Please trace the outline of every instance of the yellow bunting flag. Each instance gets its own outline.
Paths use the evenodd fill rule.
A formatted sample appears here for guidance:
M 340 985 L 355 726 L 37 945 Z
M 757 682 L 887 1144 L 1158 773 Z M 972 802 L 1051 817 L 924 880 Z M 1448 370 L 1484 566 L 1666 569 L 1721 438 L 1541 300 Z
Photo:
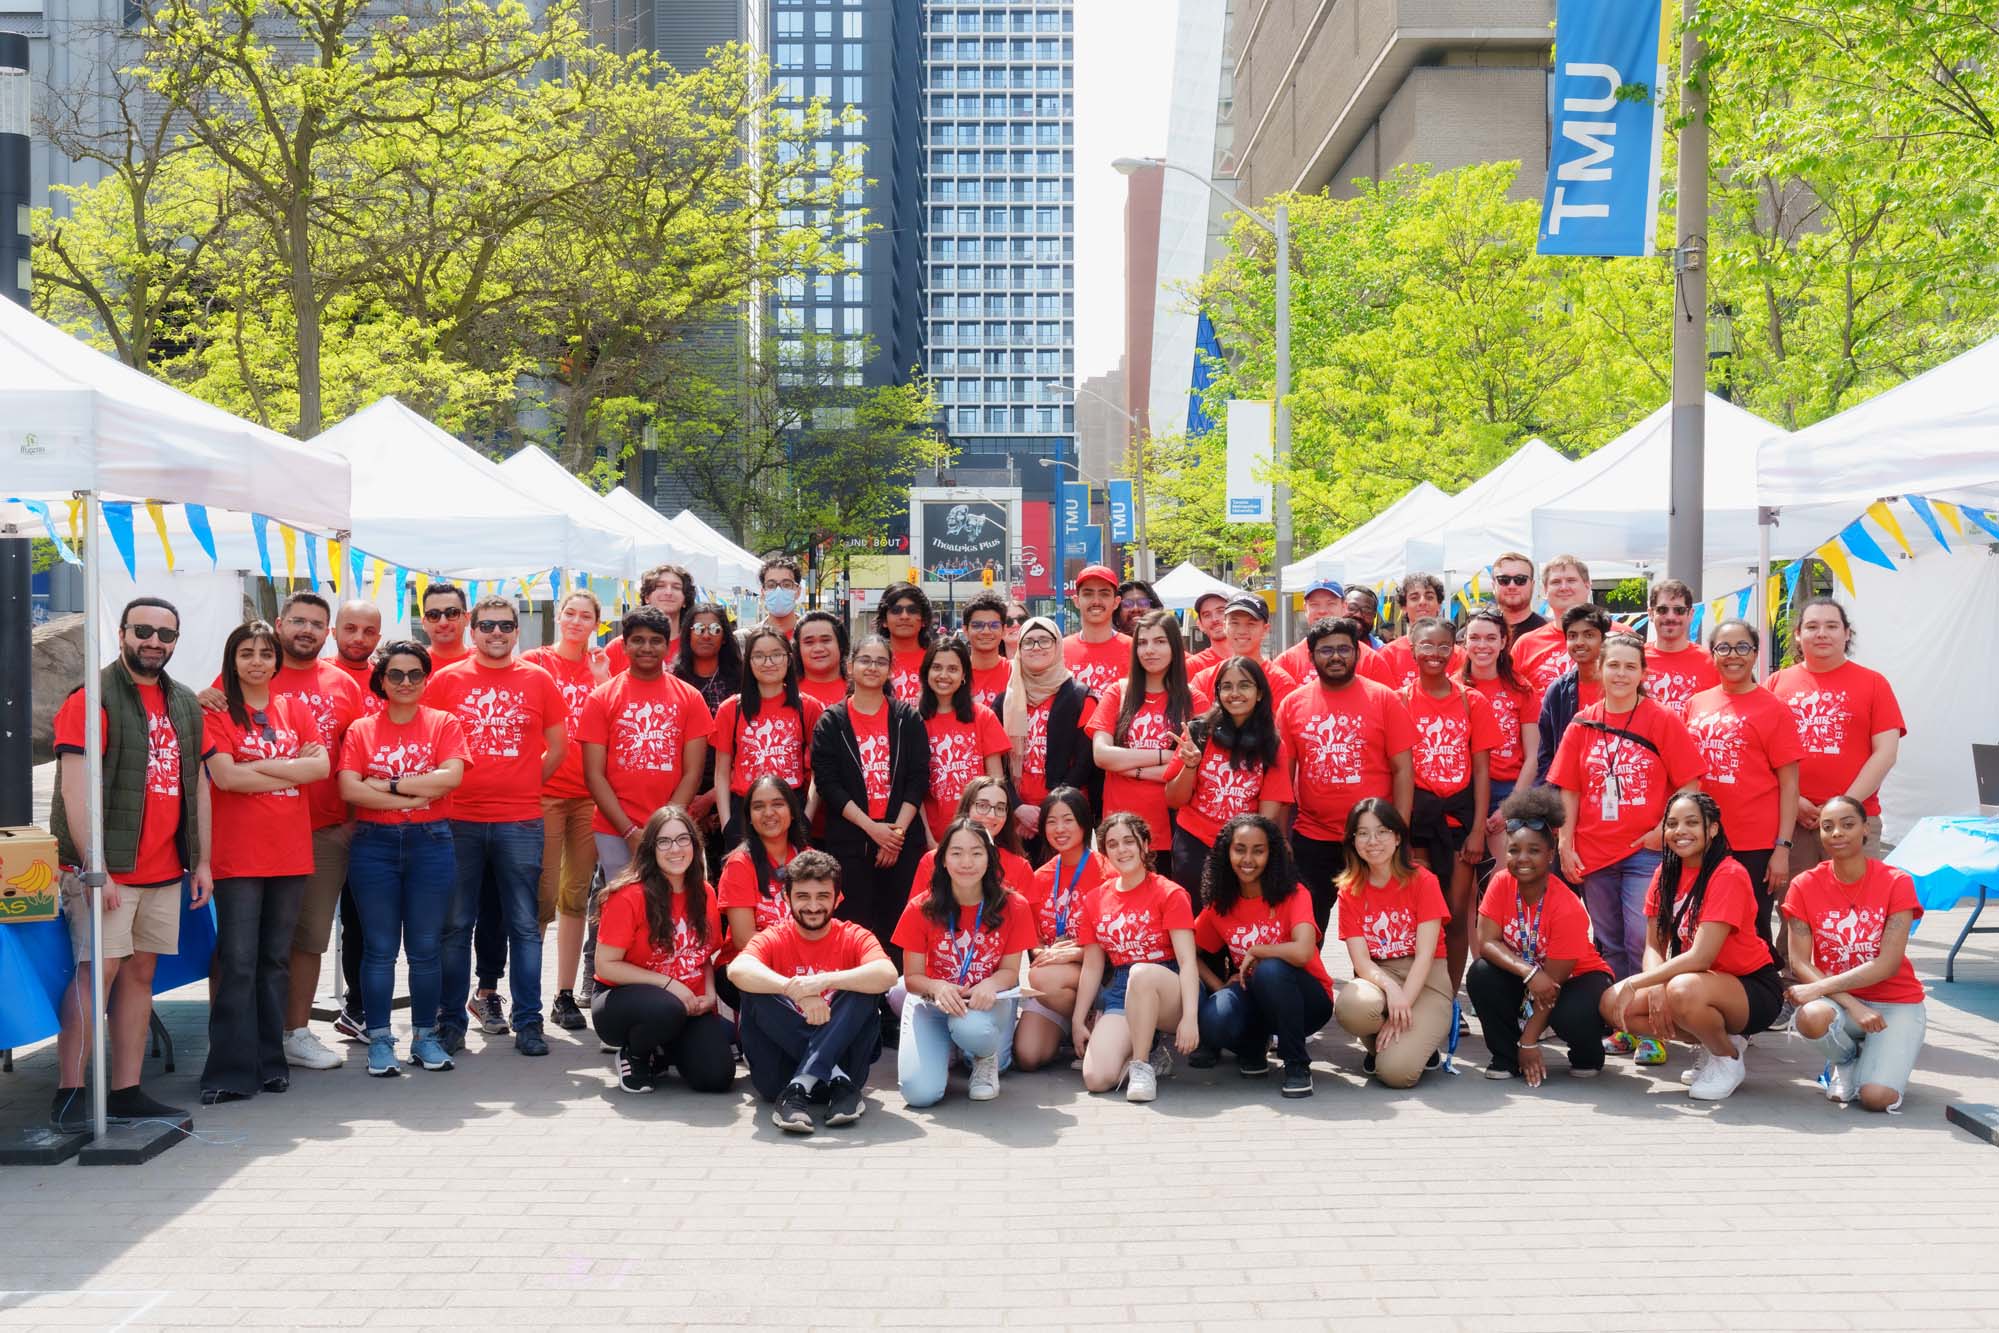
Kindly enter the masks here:
M 1726 615 L 1726 608 L 1730 597 L 1725 596 L 1714 599 L 1708 607 L 1709 614 L 1708 623 L 1710 627 L 1720 622 Z
M 1866 515 L 1870 517 L 1894 539 L 1906 556 L 1913 557 L 1913 551 L 1897 519 L 1885 501 L 1877 500 L 1867 508 Z
M 162 545 L 167 570 L 172 573 L 175 569 L 175 561 L 168 534 L 163 504 L 157 501 L 148 500 L 144 503 Z
M 1844 549 L 1835 540 L 1827 543 L 1813 552 L 1817 557 L 1824 561 L 1833 572 L 1838 581 L 1851 596 L 1855 591 L 1850 562 Z
M 297 532 L 287 525 L 279 524 L 279 530 L 283 548 L 286 571 L 288 581 L 296 579 Z
M 1964 536 L 1964 530 L 1961 515 L 1956 505 L 1939 500 L 1932 500 L 1932 507 L 1948 524 L 1955 535 Z
M 329 570 L 328 581 L 337 594 L 342 591 L 342 576 L 343 572 L 341 543 L 336 539 L 328 539 Z
M 411 571 L 411 578 L 415 591 L 415 604 L 418 608 L 422 607 L 427 589 L 431 581 L 431 577 L 428 573 L 420 571 Z
M 385 570 L 384 562 L 378 557 L 369 557 L 372 567 L 372 575 L 370 593 L 371 598 L 379 598 L 381 583 Z
M 1783 575 L 1774 574 L 1768 579 L 1766 627 L 1774 626 L 1783 601 Z
M 74 547 L 81 544 L 80 529 L 83 500 L 72 499 L 67 502 L 67 523 L 70 544 Z

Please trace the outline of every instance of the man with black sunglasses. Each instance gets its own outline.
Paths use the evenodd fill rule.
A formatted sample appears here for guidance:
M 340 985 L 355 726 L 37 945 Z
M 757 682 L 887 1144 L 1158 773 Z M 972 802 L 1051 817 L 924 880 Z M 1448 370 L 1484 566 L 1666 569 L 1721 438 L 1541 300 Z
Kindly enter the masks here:
M 1496 558 L 1492 564 L 1495 602 L 1507 622 L 1509 641 L 1546 625 L 1549 619 L 1533 609 L 1535 574 L 1531 557 L 1516 551 L 1509 551 Z
M 447 666 L 463 660 L 472 652 L 466 641 L 469 614 L 466 594 L 463 588 L 446 580 L 430 584 L 424 591 L 420 603 L 423 626 L 432 660 L 433 676 Z
M 465 779 L 452 795 L 451 817 L 456 879 L 440 942 L 442 977 L 436 1025 L 438 1040 L 454 1055 L 462 1048 L 469 1016 L 492 1036 L 509 1031 L 496 988 L 511 946 L 511 1024 L 517 1051 L 531 1057 L 549 1053 L 543 1033 L 539 888 L 545 830 L 540 801 L 543 784 L 560 765 L 566 742 L 566 705 L 555 679 L 543 668 L 516 658 L 520 615 L 511 599 L 489 595 L 473 606 L 470 618 L 475 653 L 433 674 L 424 703 L 458 719 L 468 749 Z M 470 996 L 474 923 L 481 935 L 479 995 Z

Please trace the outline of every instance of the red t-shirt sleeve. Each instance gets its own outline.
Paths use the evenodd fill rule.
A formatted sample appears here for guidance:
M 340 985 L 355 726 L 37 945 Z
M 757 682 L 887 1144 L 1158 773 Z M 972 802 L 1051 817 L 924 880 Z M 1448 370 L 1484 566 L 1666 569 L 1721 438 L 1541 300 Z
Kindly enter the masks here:
M 1190 899 L 1186 892 L 1177 885 L 1172 885 L 1162 906 L 1161 919 L 1165 930 L 1192 930 L 1194 922 Z
M 1510 876 L 1503 870 L 1494 873 L 1478 905 L 1478 915 L 1496 922 L 1503 922 L 1505 913 L 1516 891 Z
M 1341 888 L 1338 894 L 1336 912 L 1336 929 L 1341 940 L 1357 938 L 1363 935 L 1364 910 L 1361 893 L 1350 894 Z
M 925 912 L 928 895 L 924 894 L 911 898 L 903 909 L 890 937 L 894 945 L 904 950 L 906 959 L 911 956 L 926 956 L 932 943 L 933 927 Z
M 711 743 L 718 753 L 733 755 L 736 726 L 740 705 L 739 697 L 732 696 L 725 699 L 715 711 L 712 721 Z
M 1580 793 L 1583 785 L 1579 770 L 1581 750 L 1588 730 L 1572 725 L 1564 731 L 1563 737 L 1549 768 L 1548 784 L 1562 789 Z
M 1196 949 L 1205 952 L 1216 952 L 1223 948 L 1224 940 L 1219 928 L 1217 915 L 1212 907 L 1203 909 L 1195 919 L 1193 928 Z
M 1039 942 L 1034 910 L 1021 894 L 1009 892 L 1001 929 L 1001 942 L 1003 954 L 1008 956 L 1036 947 Z
M 1123 684 L 1107 686 L 1098 701 L 1094 712 L 1090 714 L 1084 729 L 1089 734 L 1103 733 L 1114 735 L 1117 720 L 1122 704 Z
M 1897 912 L 1912 911 L 1918 920 L 1923 916 L 1923 909 L 1918 898 L 1912 878 L 1906 871 L 1887 866 L 1890 883 L 1887 907 L 1887 913 L 1891 916 Z
M 974 722 L 978 752 L 983 756 L 1007 753 L 1011 748 L 1011 744 L 999 719 L 989 707 L 974 703 Z
M 840 968 L 845 969 L 858 967 L 874 961 L 887 961 L 887 956 L 880 943 L 870 931 L 852 923 L 845 923 L 849 928 L 843 933 Z
M 367 769 L 367 735 L 373 729 L 362 723 L 349 728 L 342 740 L 337 761 L 337 771 L 351 771 L 365 776 Z
M 1295 793 L 1292 776 L 1294 760 L 1288 740 L 1280 736 L 1276 763 L 1263 774 L 1259 800 L 1295 804 Z
M 709 739 L 713 727 L 713 718 L 704 699 L 694 687 L 675 677 L 666 677 L 678 686 L 682 701 L 683 725 L 683 743 L 696 739 Z
M 462 727 L 455 716 L 432 710 L 434 740 L 433 745 L 434 763 L 439 768 L 452 759 L 463 760 L 468 770 L 472 765 Z
M 544 731 L 551 726 L 562 726 L 566 725 L 567 707 L 559 686 L 552 675 L 544 668 L 539 668 L 534 678 L 533 688 L 536 706 L 540 713 L 540 726 Z
M 754 908 L 758 895 L 754 869 L 747 856 L 732 853 L 723 860 L 717 880 L 716 900 L 720 908 Z
M 1765 695 L 1765 706 L 1757 710 L 1756 726 L 1761 733 L 1765 751 L 1773 769 L 1801 762 L 1805 755 L 1792 710 L 1780 700 Z
M 84 753 L 85 727 L 83 712 L 85 692 L 78 688 L 66 698 L 53 720 L 53 744 L 56 751 Z M 100 730 L 101 740 L 108 742 L 108 727 Z
M 232 722 L 227 713 L 220 710 L 203 710 L 203 744 L 210 751 L 217 754 L 233 755 L 235 736 Z M 309 731 L 305 734 L 309 737 L 314 733 Z
M 1884 676 L 1876 674 L 1872 677 L 1869 707 L 1868 737 L 1891 729 L 1906 736 L 1907 728 L 1898 701 L 1890 684 Z
M 1739 932 L 1753 934 L 1755 926 L 1755 904 L 1753 890 L 1746 870 L 1731 858 L 1718 865 L 1709 880 L 1703 899 L 1699 925 L 1722 923 Z
M 1575 960 L 1586 957 L 1591 948 L 1588 917 L 1579 899 L 1551 883 L 1544 892 L 1545 920 L 1542 930 L 1545 954 L 1552 959 Z
M 1319 926 L 1309 892 L 1301 885 L 1286 898 L 1279 909 L 1281 926 L 1285 940 L 1291 939 L 1299 925 L 1308 925 L 1312 927 L 1314 941 L 1320 938 Z
M 616 687 L 617 681 L 615 677 L 612 681 L 607 682 L 592 691 L 585 704 L 578 723 L 577 739 L 581 743 L 608 745 L 609 735 L 609 692 Z
M 603 904 L 600 915 L 598 942 L 629 952 L 634 943 L 647 936 L 643 911 L 637 895 L 620 892 L 613 895 Z

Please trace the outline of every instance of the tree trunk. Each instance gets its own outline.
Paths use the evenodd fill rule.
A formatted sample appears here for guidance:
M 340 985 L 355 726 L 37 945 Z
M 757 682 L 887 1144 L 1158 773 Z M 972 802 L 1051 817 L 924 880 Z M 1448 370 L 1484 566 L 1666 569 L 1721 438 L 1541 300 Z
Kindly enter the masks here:
M 315 437 L 323 430 L 321 366 L 321 334 L 311 256 L 311 228 L 309 218 L 310 185 L 295 188 L 287 213 L 289 284 L 297 335 L 298 371 L 298 410 L 297 437 L 305 441 Z

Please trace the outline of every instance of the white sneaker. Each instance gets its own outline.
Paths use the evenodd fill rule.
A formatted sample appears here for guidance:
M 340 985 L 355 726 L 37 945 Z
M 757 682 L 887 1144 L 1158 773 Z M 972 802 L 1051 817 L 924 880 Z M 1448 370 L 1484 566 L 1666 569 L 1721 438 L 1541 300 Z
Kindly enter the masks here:
M 1173 1077 L 1175 1065 L 1172 1047 L 1162 1035 L 1156 1038 L 1150 1054 L 1149 1067 L 1158 1078 Z
M 1156 1099 L 1157 1085 L 1155 1071 L 1150 1063 L 1140 1060 L 1131 1060 L 1125 1069 L 1126 1099 L 1130 1102 L 1150 1102 Z
M 1679 1080 L 1682 1085 L 1689 1086 L 1694 1085 L 1713 1058 L 1706 1048 L 1696 1043 L 1692 1066 L 1680 1073 Z
M 1708 1101 L 1725 1100 L 1746 1080 L 1746 1064 L 1739 1053 L 1733 1057 L 1711 1056 L 1709 1062 L 1690 1089 L 1690 1096 L 1694 1099 Z
M 969 1096 L 972 1101 L 991 1101 L 999 1096 L 999 1056 L 995 1054 L 977 1057 L 973 1061 L 969 1085 Z
M 340 1067 L 344 1063 L 343 1056 L 318 1040 L 309 1029 L 304 1027 L 286 1032 L 282 1050 L 289 1066 L 321 1070 L 328 1070 Z
M 1857 1060 L 1832 1064 L 1828 1067 L 1825 1085 L 1827 1098 L 1837 1103 L 1848 1103 L 1857 1097 Z

